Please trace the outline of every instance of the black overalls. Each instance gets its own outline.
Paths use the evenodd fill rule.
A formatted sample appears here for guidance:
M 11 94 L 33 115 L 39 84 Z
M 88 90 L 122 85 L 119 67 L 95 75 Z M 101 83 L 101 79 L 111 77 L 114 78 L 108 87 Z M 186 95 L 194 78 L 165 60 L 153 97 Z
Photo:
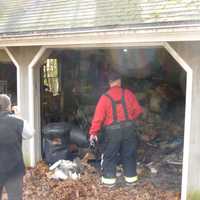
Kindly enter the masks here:
M 136 177 L 136 135 L 134 132 L 134 122 L 128 119 L 128 113 L 125 101 L 124 92 L 124 90 L 122 90 L 122 97 L 120 101 L 115 101 L 112 97 L 107 94 L 105 94 L 111 101 L 112 102 L 112 106 L 113 122 L 111 125 L 104 127 L 105 129 L 105 146 L 103 150 L 101 166 L 102 168 L 102 177 L 105 183 L 108 179 L 108 185 L 109 183 L 109 178 L 110 180 L 114 180 L 116 176 L 116 167 L 119 160 L 119 158 L 121 162 L 123 167 L 124 176 L 129 178 Z M 117 118 L 117 104 L 122 104 L 125 116 L 126 121 L 119 122 Z

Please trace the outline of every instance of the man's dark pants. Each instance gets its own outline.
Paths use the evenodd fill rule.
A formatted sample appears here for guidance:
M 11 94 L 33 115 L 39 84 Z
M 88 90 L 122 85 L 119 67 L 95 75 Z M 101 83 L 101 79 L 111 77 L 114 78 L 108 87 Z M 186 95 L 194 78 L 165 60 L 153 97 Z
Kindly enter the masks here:
M 19 173 L 15 175 L 12 174 L 5 176 L 5 174 L 0 174 L 1 178 L 0 185 L 0 200 L 2 199 L 2 196 L 3 188 L 4 186 L 8 195 L 8 200 L 22 200 L 22 194 L 23 178 L 23 174 L 21 173 Z
M 102 176 L 105 178 L 115 178 L 116 176 L 116 167 L 119 161 L 119 157 L 123 167 L 124 176 L 128 177 L 132 177 L 137 176 L 136 171 L 136 134 L 134 134 L 134 127 L 133 123 L 125 123 L 125 126 L 124 124 L 118 125 L 114 125 L 110 126 L 105 129 L 105 145 L 103 150 L 102 167 Z

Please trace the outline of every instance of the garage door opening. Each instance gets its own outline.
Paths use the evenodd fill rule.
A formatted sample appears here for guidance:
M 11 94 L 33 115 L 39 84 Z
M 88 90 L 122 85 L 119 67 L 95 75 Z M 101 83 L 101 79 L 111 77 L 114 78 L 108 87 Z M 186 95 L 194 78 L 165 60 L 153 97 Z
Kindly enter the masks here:
M 3 94 L 7 94 L 10 96 L 12 103 L 12 105 L 17 105 L 17 70 L 15 66 L 9 58 L 5 51 L 4 50 L 0 50 L 0 93 Z
M 95 109 L 96 104 L 100 96 L 105 93 L 108 88 L 108 82 L 107 77 L 110 69 L 118 71 L 121 74 L 123 87 L 130 88 L 136 95 L 145 112 L 139 121 L 136 131 L 138 135 L 138 174 L 141 181 L 148 181 L 161 188 L 178 192 L 181 192 L 182 165 L 183 157 L 184 129 L 185 109 L 186 73 L 181 67 L 168 53 L 164 48 L 125 48 L 102 49 L 66 50 L 68 49 L 53 50 L 51 54 L 40 68 L 41 82 L 41 117 L 42 137 L 44 141 L 44 127 L 48 127 L 53 128 L 49 124 L 60 122 L 66 122 L 79 128 L 80 133 L 74 132 L 71 134 L 82 134 L 81 139 L 87 138 L 88 129 Z M 79 141 L 75 139 L 67 143 L 70 154 L 70 159 L 77 156 L 83 156 L 85 149 L 85 145 L 81 146 Z M 42 147 L 45 160 L 45 144 L 43 140 Z M 93 164 L 98 167 L 98 162 Z M 57 140 L 55 144 L 61 142 Z M 118 170 L 120 172 L 120 164 Z M 74 138 L 74 135 L 69 136 Z

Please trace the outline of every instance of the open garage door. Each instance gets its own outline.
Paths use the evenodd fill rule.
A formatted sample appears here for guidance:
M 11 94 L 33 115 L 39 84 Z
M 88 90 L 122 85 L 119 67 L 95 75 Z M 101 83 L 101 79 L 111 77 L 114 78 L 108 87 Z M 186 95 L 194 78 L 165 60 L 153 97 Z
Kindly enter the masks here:
M 108 88 L 108 82 L 107 77 L 110 70 L 116 70 L 121 74 L 123 86 L 134 91 L 144 110 L 144 114 L 140 120 L 140 123 L 135 130 L 137 132 L 139 140 L 138 147 L 138 173 L 141 179 L 166 190 L 171 190 L 175 192 L 180 192 L 181 188 L 182 167 L 184 135 L 185 105 L 185 85 L 186 73 L 164 48 L 139 48 L 123 47 L 125 48 L 93 49 L 81 49 L 69 50 L 67 49 L 53 50 L 49 57 L 40 68 L 41 82 L 41 119 L 42 129 L 49 124 L 60 122 L 66 122 L 77 126 L 83 131 L 79 134 L 84 134 L 86 139 L 88 130 L 95 108 L 95 106 L 100 96 L 105 93 Z M 70 146 L 68 150 L 78 152 L 82 147 L 75 142 L 69 141 Z M 46 147 L 42 146 L 43 152 Z

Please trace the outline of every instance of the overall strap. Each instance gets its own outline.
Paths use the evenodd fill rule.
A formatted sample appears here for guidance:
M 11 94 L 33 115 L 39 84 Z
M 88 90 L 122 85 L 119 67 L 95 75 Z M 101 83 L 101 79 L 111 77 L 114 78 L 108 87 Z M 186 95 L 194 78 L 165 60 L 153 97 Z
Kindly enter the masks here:
M 113 123 L 117 122 L 117 115 L 116 106 L 117 104 L 111 96 L 107 94 L 104 95 L 109 98 L 111 100 L 112 106 L 112 111 Z
M 128 116 L 127 105 L 126 107 L 125 96 L 125 90 L 122 89 L 122 99 L 121 100 L 124 112 L 126 121 L 130 120 L 129 119 Z
M 128 120 L 128 113 L 125 101 L 124 92 L 123 88 L 122 90 L 122 95 L 121 100 L 116 101 L 116 100 L 113 99 L 110 95 L 106 94 L 103 95 L 107 96 L 111 101 L 112 105 L 112 109 L 113 123 L 114 123 L 118 122 L 117 117 L 117 108 L 116 110 L 117 104 L 122 104 L 125 116 L 125 120 Z

